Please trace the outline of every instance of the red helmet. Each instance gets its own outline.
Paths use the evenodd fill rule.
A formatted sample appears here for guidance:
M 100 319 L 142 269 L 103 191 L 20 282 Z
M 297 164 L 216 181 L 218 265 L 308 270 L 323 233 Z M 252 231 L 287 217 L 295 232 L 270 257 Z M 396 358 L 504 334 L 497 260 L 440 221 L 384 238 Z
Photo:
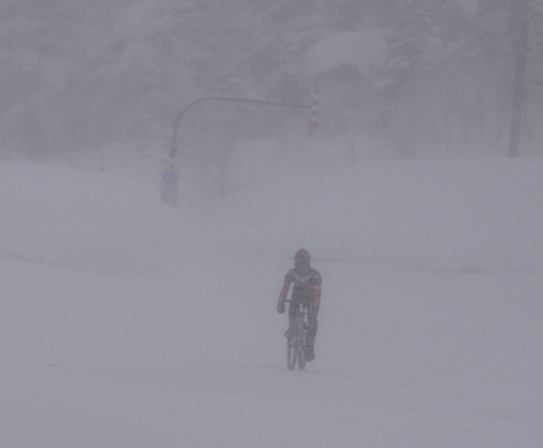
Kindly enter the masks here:
M 296 252 L 294 259 L 295 263 L 304 264 L 310 264 L 311 258 L 311 257 L 308 251 L 304 249 L 301 249 Z

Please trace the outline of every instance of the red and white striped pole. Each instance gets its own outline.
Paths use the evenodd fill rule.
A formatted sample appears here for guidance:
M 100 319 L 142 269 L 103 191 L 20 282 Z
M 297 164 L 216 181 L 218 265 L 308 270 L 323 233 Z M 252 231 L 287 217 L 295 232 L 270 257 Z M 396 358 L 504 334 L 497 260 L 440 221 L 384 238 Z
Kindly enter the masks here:
M 312 103 L 309 121 L 308 122 L 309 132 L 311 136 L 315 131 L 318 125 L 318 112 L 319 100 L 320 90 L 316 85 L 313 90 L 312 99 Z

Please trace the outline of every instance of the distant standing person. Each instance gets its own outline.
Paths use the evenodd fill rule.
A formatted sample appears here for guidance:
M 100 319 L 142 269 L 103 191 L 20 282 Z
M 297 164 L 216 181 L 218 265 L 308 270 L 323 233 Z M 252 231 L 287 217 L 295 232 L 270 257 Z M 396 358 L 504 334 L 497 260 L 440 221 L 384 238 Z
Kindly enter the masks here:
M 294 283 L 289 310 L 289 329 L 285 335 L 288 337 L 290 331 L 294 329 L 296 312 L 301 303 L 304 307 L 308 307 L 308 335 L 304 349 L 306 361 L 311 361 L 315 359 L 314 347 L 314 343 L 318 328 L 318 324 L 317 317 L 320 305 L 322 280 L 319 272 L 311 267 L 311 257 L 308 251 L 304 249 L 299 249 L 294 256 L 295 267 L 287 272 L 279 297 L 277 307 L 277 311 L 281 314 L 285 313 L 286 304 L 285 304 L 291 284 Z

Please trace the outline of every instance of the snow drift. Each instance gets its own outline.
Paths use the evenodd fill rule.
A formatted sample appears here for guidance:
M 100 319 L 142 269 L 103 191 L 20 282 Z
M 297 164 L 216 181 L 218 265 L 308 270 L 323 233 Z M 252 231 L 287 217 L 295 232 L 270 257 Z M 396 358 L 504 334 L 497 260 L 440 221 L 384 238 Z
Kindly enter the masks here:
M 278 256 L 291 253 L 297 246 L 308 246 L 320 260 L 356 260 L 360 262 L 432 271 L 481 272 L 540 272 L 543 267 L 543 202 L 537 199 L 538 191 L 543 191 L 542 162 L 538 160 L 508 160 L 490 159 L 466 161 L 403 161 L 371 162 L 364 165 L 317 170 L 290 162 L 283 175 L 264 182 L 230 197 L 227 204 L 217 212 L 221 217 L 221 224 L 217 230 L 220 240 L 225 242 L 229 250 Z M 319 158 L 320 152 L 312 150 L 312 157 Z
M 194 262 L 187 257 L 204 257 L 207 249 L 202 239 L 183 228 L 182 222 L 174 211 L 161 203 L 157 193 L 153 193 L 136 183 L 105 174 L 7 162 L 0 163 L 0 208 L 3 212 L 3 217 L 0 221 L 0 257 L 43 263 L 64 268 L 130 276 L 154 276 L 186 270 L 186 266 Z

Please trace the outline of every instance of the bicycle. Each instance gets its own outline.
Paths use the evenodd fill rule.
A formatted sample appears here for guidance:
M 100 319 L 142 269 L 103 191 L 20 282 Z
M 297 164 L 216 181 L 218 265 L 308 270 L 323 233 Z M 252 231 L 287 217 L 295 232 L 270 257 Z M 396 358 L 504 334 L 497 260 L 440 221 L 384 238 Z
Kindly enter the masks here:
M 306 363 L 304 348 L 307 337 L 308 327 L 308 319 L 307 315 L 309 306 L 299 303 L 296 312 L 294 325 L 288 329 L 285 335 L 287 338 L 287 365 L 289 370 L 294 370 L 297 362 L 299 370 L 304 370 Z M 289 299 L 285 302 L 291 302 Z

